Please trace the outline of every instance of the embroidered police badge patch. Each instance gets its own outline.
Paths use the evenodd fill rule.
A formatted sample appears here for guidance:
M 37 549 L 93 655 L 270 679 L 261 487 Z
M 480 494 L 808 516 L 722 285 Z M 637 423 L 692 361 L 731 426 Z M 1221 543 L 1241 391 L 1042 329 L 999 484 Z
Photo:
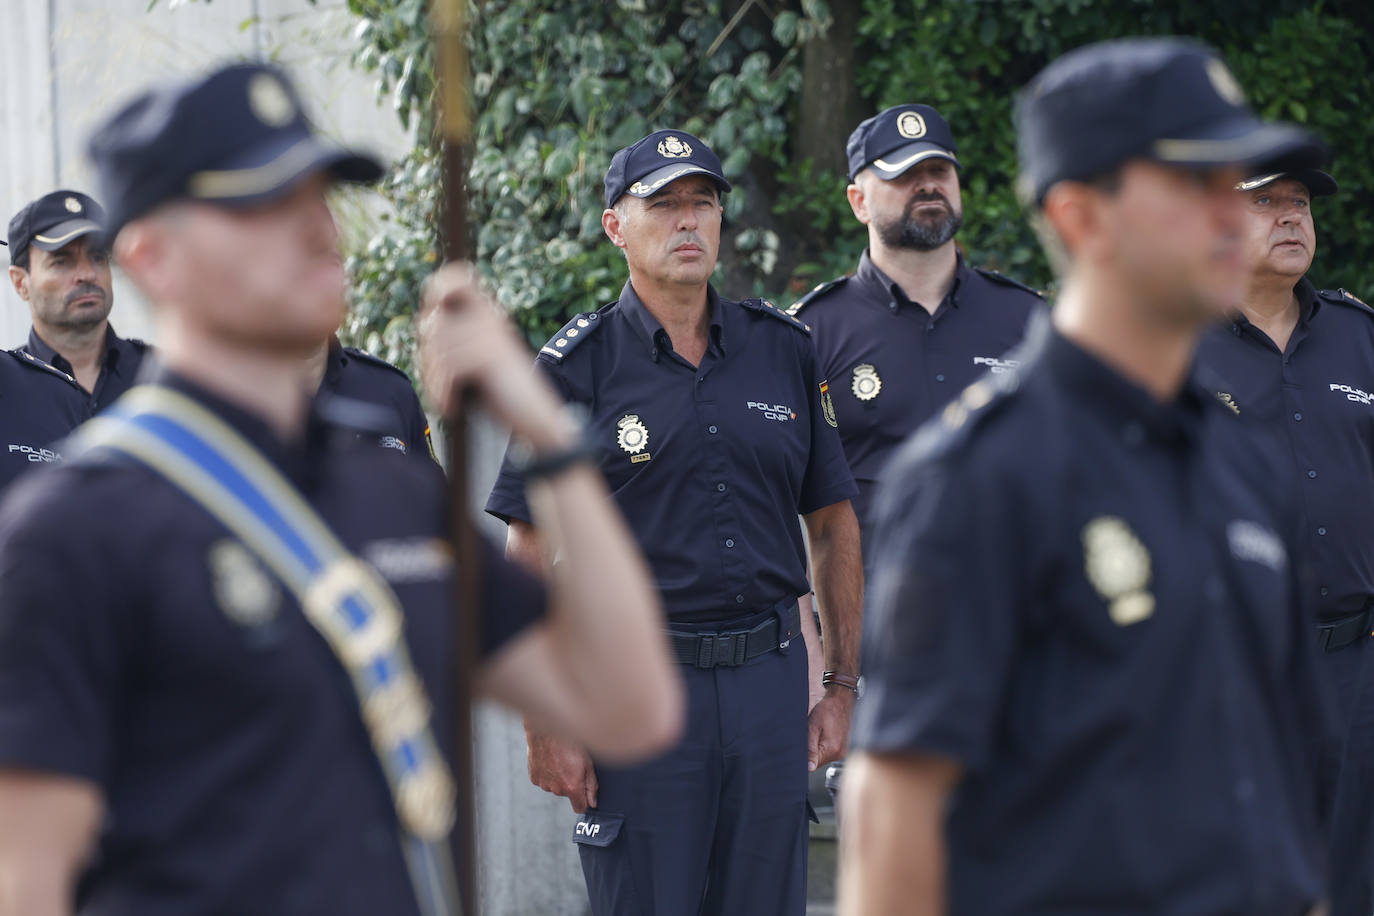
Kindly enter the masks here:
M 261 73 L 251 79 L 248 86 L 248 98 L 250 110 L 262 123 L 272 127 L 280 127 L 289 123 L 295 115 L 295 107 L 285 89 L 277 79 L 266 73 Z
M 821 404 L 823 416 L 828 424 L 836 428 L 838 426 L 832 398 L 827 380 L 822 380 L 819 386 Z
M 69 196 L 64 199 L 64 206 L 69 212 L 76 213 L 82 213 L 82 206 L 80 202 L 76 197 Z

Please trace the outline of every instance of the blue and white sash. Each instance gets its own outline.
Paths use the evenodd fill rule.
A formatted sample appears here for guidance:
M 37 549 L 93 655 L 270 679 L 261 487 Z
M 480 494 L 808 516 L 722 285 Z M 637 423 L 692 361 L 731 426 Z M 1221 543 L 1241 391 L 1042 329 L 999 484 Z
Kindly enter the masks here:
M 326 640 L 351 678 L 364 724 L 391 789 L 412 884 L 423 916 L 459 916 L 459 904 L 447 840 L 454 821 L 455 788 L 450 770 L 439 751 L 430 726 L 432 707 L 402 639 L 403 618 L 397 597 L 374 570 L 351 554 L 295 489 L 245 438 L 192 399 L 165 387 L 144 384 L 131 389 L 107 411 L 83 425 L 71 439 L 69 458 L 110 450 L 130 456 L 162 475 L 217 519 L 293 592 L 308 620 Z

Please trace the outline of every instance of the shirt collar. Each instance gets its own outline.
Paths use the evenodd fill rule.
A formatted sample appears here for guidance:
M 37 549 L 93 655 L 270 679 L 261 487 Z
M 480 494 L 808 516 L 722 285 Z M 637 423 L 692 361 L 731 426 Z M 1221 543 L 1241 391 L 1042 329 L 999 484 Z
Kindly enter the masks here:
M 337 335 L 333 334 L 329 340 L 326 358 L 324 375 L 322 379 L 322 387 L 327 387 L 335 381 L 347 362 L 348 358 Z
M 626 281 L 618 301 L 618 311 L 623 314 L 637 335 L 641 338 L 648 350 L 651 359 L 657 361 L 661 352 L 671 350 L 671 340 L 661 324 L 646 307 L 633 288 L 631 282 Z M 708 307 L 711 315 L 709 348 L 715 350 L 718 355 L 725 355 L 725 311 L 722 307 L 722 301 L 712 286 L 707 284 Z
M 1148 439 L 1167 446 L 1189 447 L 1199 440 L 1208 396 L 1196 380 L 1195 371 L 1191 369 L 1178 395 L 1169 403 L 1161 403 L 1150 394 L 1093 354 L 1054 330 L 1047 344 L 1044 357 L 1047 369 L 1064 390 L 1095 413 L 1109 426 L 1116 426 L 1129 444 L 1143 444 Z
M 35 328 L 31 326 L 26 349 L 36 357 L 68 374 L 72 374 L 71 363 L 40 338 Z M 111 323 L 107 323 L 105 342 L 105 356 L 102 362 L 102 368 L 117 372 L 121 354 L 120 345 L 124 343 L 116 334 Z
M 909 298 L 900 286 L 872 262 L 868 248 L 860 256 L 860 261 L 854 277 L 864 284 L 895 312 L 910 306 L 920 307 Z M 951 287 L 944 300 L 936 306 L 935 312 L 938 312 L 945 302 L 958 307 L 958 295 L 966 275 L 970 271 L 960 251 L 956 248 L 956 270 Z
M 1322 305 L 1322 301 L 1315 286 L 1305 274 L 1294 286 L 1294 292 L 1299 304 L 1299 314 L 1298 325 L 1302 327 L 1307 325 L 1313 318 Z M 1244 313 L 1239 313 L 1231 321 L 1237 331 L 1252 324 Z

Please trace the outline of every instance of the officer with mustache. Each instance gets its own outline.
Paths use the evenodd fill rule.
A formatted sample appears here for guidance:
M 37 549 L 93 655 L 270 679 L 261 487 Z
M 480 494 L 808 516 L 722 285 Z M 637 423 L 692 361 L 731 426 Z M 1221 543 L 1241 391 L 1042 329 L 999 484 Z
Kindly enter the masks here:
M 133 385 L 149 346 L 141 340 L 118 337 L 108 320 L 113 302 L 110 253 L 101 235 L 106 218 L 101 204 L 83 193 L 58 189 L 26 204 L 9 222 L 10 279 L 20 298 L 29 304 L 33 323 L 24 351 L 74 377 L 89 396 L 92 411 L 100 412 Z

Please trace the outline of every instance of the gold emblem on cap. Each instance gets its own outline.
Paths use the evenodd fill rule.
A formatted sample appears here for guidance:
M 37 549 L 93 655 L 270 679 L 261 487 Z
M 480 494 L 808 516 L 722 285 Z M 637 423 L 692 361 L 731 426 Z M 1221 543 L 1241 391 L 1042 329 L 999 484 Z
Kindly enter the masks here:
M 632 455 L 637 455 L 646 449 L 649 434 L 647 428 L 640 420 L 638 415 L 628 414 L 617 421 L 618 432 L 617 441 L 620 448 Z
M 210 573 L 212 590 L 217 603 L 228 618 L 241 626 L 256 627 L 268 622 L 275 617 L 281 603 L 281 589 L 246 548 L 237 541 L 225 539 L 212 544 L 207 556 L 207 566 Z
M 247 88 L 249 107 L 253 114 L 263 123 L 271 127 L 281 127 L 291 122 L 295 115 L 295 107 L 286 90 L 279 80 L 267 73 L 260 73 L 251 78 Z
M 856 398 L 863 401 L 868 401 L 873 399 L 881 392 L 882 382 L 873 364 L 861 364 L 854 367 L 851 386 L 851 390 Z
M 65 208 L 70 212 L 75 213 L 82 213 L 82 206 L 79 200 L 72 196 L 65 197 L 64 204 Z
M 1245 96 L 1242 88 L 1227 66 L 1219 59 L 1213 58 L 1208 60 L 1205 66 L 1207 75 L 1214 89 L 1222 99 L 1233 105 L 1245 105 Z
M 660 155 L 666 158 L 686 158 L 692 154 L 692 149 L 689 144 L 677 137 L 669 135 L 659 142 L 657 149 Z
M 1081 537 L 1084 548 L 1085 574 L 1101 598 L 1108 602 L 1109 616 L 1119 627 L 1139 623 L 1153 614 L 1155 604 L 1153 596 L 1147 589 L 1151 575 L 1151 560 L 1149 552 L 1125 521 L 1115 516 L 1098 516 L 1085 525 Z
M 917 139 L 925 135 L 927 129 L 925 121 L 919 113 L 912 111 L 902 112 L 897 119 L 897 129 L 900 135 L 909 139 Z

